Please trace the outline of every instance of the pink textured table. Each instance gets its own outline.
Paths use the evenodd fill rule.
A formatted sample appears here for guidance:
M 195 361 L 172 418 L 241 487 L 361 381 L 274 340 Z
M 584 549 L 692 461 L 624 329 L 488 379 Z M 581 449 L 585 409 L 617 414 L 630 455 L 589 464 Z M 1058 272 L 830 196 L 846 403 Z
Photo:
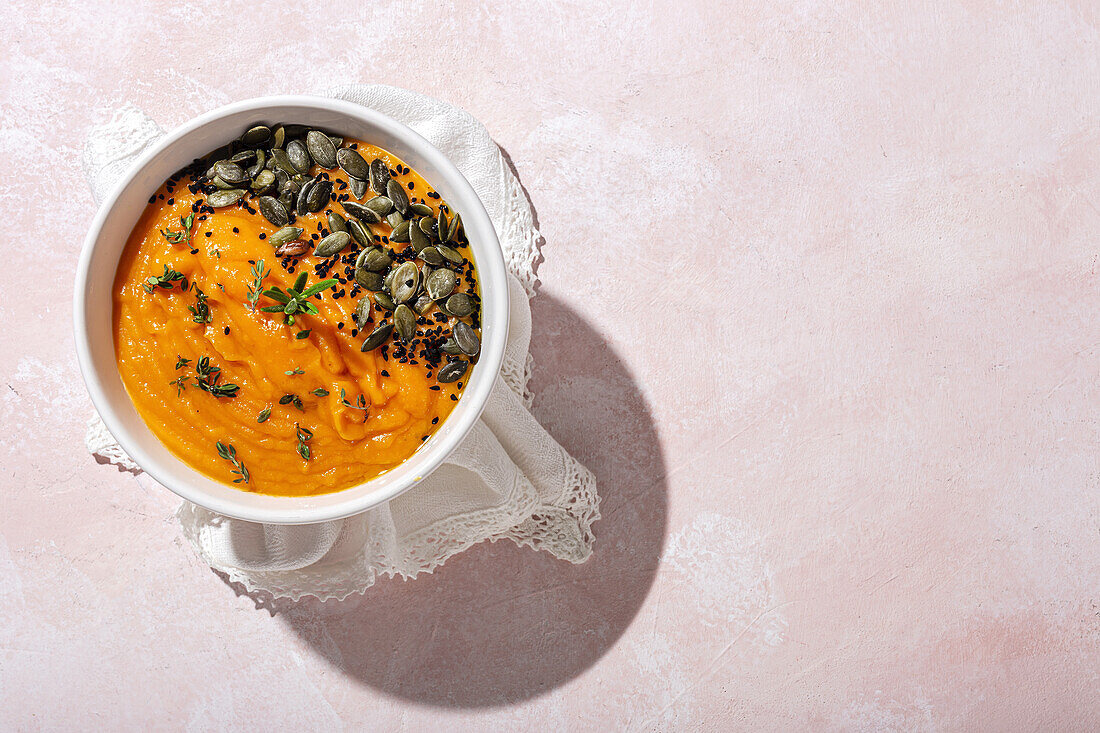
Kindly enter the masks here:
M 252 730 L 633 729 L 1098 729 L 1100 716 L 1100 15 L 1096 2 L 931 3 L 701 2 L 485 5 L 464 0 L 452 11 L 405 2 L 221 4 L 212 11 L 166 1 L 111 3 L 18 0 L 6 7 L 0 35 L 0 245 L 2 489 L 0 496 L 0 728 Z M 173 518 L 176 500 L 88 457 L 81 443 L 90 406 L 73 355 L 70 296 L 75 257 L 94 208 L 81 176 L 80 152 L 87 129 L 129 100 L 169 127 L 216 105 L 255 95 L 315 90 L 353 80 L 408 86 L 463 106 L 485 123 L 512 159 L 546 235 L 534 313 L 535 414 L 597 474 L 604 501 L 594 559 L 578 568 L 507 544 L 480 546 L 415 582 L 385 582 L 348 603 L 261 603 L 237 594 L 185 547 Z

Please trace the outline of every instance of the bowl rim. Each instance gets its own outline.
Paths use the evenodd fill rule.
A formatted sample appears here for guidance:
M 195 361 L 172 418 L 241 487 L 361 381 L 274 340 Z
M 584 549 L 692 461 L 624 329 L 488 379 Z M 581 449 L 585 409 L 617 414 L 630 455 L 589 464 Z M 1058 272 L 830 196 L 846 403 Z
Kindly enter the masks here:
M 95 409 L 123 450 L 152 478 L 182 498 L 217 513 L 246 521 L 276 524 L 304 524 L 330 521 L 358 514 L 389 501 L 415 486 L 443 463 L 467 435 L 482 414 L 502 366 L 510 318 L 507 273 L 496 230 L 478 194 L 456 165 L 442 152 L 412 128 L 374 109 L 350 101 L 310 95 L 275 95 L 242 100 L 207 111 L 169 131 L 143 151 L 112 188 L 99 207 L 82 244 L 75 275 L 73 323 L 78 365 Z M 139 445 L 116 411 L 93 359 L 88 323 L 87 298 L 90 269 L 102 229 L 119 200 L 142 170 L 184 137 L 224 117 L 244 112 L 255 112 L 259 120 L 266 109 L 276 107 L 312 108 L 352 117 L 402 141 L 424 159 L 462 197 L 463 221 L 482 231 L 483 251 L 477 253 L 478 280 L 501 284 L 493 289 L 493 302 L 482 301 L 483 312 L 493 312 L 497 326 L 493 342 L 483 343 L 477 366 L 479 377 L 477 384 L 468 383 L 460 401 L 466 404 L 461 414 L 451 414 L 445 422 L 452 429 L 445 435 L 436 434 L 412 456 L 425 457 L 417 471 L 393 480 L 393 470 L 407 464 L 408 459 L 386 473 L 334 493 L 296 497 L 261 495 L 241 491 L 241 496 L 262 496 L 280 507 L 254 507 L 218 497 L 177 478 Z M 346 493 L 346 499 L 317 507 L 299 505 L 318 496 L 338 496 Z M 215 481 L 177 457 L 171 454 L 191 475 Z M 141 428 L 159 439 L 141 417 Z M 373 491 L 363 488 L 375 483 Z

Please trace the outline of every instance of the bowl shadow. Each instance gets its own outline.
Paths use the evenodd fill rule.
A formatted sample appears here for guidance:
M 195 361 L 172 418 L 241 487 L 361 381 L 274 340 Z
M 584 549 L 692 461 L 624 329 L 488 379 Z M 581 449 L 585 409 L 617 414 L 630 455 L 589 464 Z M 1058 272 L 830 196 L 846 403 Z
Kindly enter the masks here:
M 364 594 L 338 602 L 301 601 L 262 603 L 345 675 L 391 695 L 429 705 L 469 708 L 503 705 L 543 694 L 569 681 L 597 662 L 614 644 L 635 617 L 654 582 L 668 519 L 664 461 L 649 407 L 628 370 L 606 341 L 566 305 L 543 292 L 533 299 L 534 414 L 555 438 L 596 475 L 602 517 L 594 526 L 596 540 L 593 556 L 584 564 L 574 565 L 508 542 L 485 543 L 451 558 L 444 566 L 411 582 L 382 579 Z

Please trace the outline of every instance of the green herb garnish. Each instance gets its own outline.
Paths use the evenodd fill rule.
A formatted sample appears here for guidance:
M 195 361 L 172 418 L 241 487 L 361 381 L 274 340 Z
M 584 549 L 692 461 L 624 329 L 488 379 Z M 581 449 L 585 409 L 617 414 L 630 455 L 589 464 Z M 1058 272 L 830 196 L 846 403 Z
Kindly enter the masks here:
M 200 379 L 195 382 L 195 386 L 217 397 L 235 397 L 240 387 L 231 383 L 220 383 L 221 368 L 211 364 L 209 358 L 205 356 L 199 359 L 196 365 L 196 372 Z
M 165 229 L 161 230 L 162 235 L 171 243 L 175 245 L 184 244 L 189 244 L 192 234 L 191 230 L 194 222 L 194 212 L 184 217 L 180 217 L 180 222 L 182 226 L 182 231 L 175 231 L 171 229 Z
M 312 330 L 304 330 L 296 333 L 296 339 L 301 340 L 307 338 L 310 334 Z
M 156 288 L 167 289 L 173 288 L 175 282 L 183 280 L 186 284 L 185 276 L 181 273 L 173 270 L 165 263 L 163 275 L 148 277 L 142 285 L 146 292 L 152 294 Z
M 307 288 L 305 286 L 309 273 L 302 271 L 293 286 L 284 291 L 276 286 L 268 289 L 261 294 L 281 304 L 261 308 L 261 312 L 283 313 L 285 323 L 292 326 L 295 321 L 295 316 L 301 314 L 309 314 L 316 315 L 319 311 L 308 299 L 336 285 L 338 281 L 332 278 L 321 281 Z
M 297 375 L 304 374 L 304 369 L 298 368 L 293 368 L 295 369 L 287 370 L 283 373 L 288 376 L 292 376 Z
M 255 310 L 257 302 L 261 294 L 262 282 L 272 271 L 268 268 L 265 272 L 265 264 L 264 260 L 260 260 L 251 267 L 252 282 L 248 287 L 247 299 L 252 310 Z
M 297 450 L 303 459 L 307 461 L 311 459 L 311 452 L 308 443 L 313 437 L 313 432 L 308 429 L 300 427 L 299 423 L 295 423 L 296 435 L 298 441 Z
M 363 422 L 366 422 L 368 415 L 368 406 L 363 394 L 357 395 L 356 404 L 353 404 L 347 400 L 346 396 L 345 389 L 341 387 L 340 392 L 340 404 L 351 409 L 363 411 L 364 415 Z
M 318 397 L 324 397 L 329 396 L 330 392 L 322 387 L 319 387 L 311 391 L 311 393 Z
M 280 398 L 279 403 L 281 405 L 292 404 L 300 411 L 305 411 L 300 397 L 294 394 L 285 394 Z
M 170 385 L 175 385 L 177 392 L 177 398 L 185 391 L 188 378 L 186 374 L 178 377 L 176 379 L 169 382 Z
M 257 417 L 257 423 L 263 423 L 269 419 L 271 412 L 271 407 L 267 406 L 261 411 Z
M 229 462 L 233 467 L 232 474 L 239 475 L 239 478 L 235 479 L 232 483 L 249 482 L 250 476 L 248 470 L 242 461 L 237 457 L 235 447 L 231 444 L 227 445 L 217 440 L 216 445 L 218 454 L 221 458 Z
M 190 364 L 191 360 L 186 358 L 182 357 L 182 355 L 177 355 L 177 361 L 175 367 L 176 371 L 177 370 L 184 368 Z
M 192 320 L 196 323 L 202 324 L 212 322 L 212 315 L 209 307 L 207 301 L 208 296 L 196 285 L 192 282 L 191 287 L 195 292 L 196 298 L 196 303 L 192 306 L 188 306 L 188 310 L 192 313 Z

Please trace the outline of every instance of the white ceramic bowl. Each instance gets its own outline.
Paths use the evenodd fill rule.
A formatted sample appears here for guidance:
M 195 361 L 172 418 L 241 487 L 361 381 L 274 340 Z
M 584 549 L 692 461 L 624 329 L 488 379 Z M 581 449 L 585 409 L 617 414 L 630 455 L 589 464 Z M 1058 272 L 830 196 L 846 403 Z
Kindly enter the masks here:
M 400 495 L 438 467 L 470 430 L 486 403 L 502 361 L 509 319 L 506 271 L 497 236 L 481 200 L 454 164 L 416 132 L 384 115 L 350 102 L 307 96 L 277 96 L 243 101 L 211 111 L 170 132 L 142 156 L 102 205 L 86 237 L 77 268 L 74 301 L 76 347 L 81 370 L 95 408 L 124 450 L 152 477 L 184 499 L 230 517 L 265 523 L 298 524 L 330 520 L 356 514 Z M 465 392 L 443 426 L 412 457 L 386 474 L 340 492 L 304 497 L 277 497 L 246 492 L 208 478 L 179 460 L 155 437 L 137 413 L 118 374 L 112 331 L 112 287 L 118 261 L 133 227 L 152 193 L 173 173 L 236 138 L 247 128 L 258 123 L 304 123 L 375 144 L 397 155 L 432 184 L 453 209 L 460 212 L 479 273 L 482 301 L 482 349 L 478 363 L 470 371 Z

